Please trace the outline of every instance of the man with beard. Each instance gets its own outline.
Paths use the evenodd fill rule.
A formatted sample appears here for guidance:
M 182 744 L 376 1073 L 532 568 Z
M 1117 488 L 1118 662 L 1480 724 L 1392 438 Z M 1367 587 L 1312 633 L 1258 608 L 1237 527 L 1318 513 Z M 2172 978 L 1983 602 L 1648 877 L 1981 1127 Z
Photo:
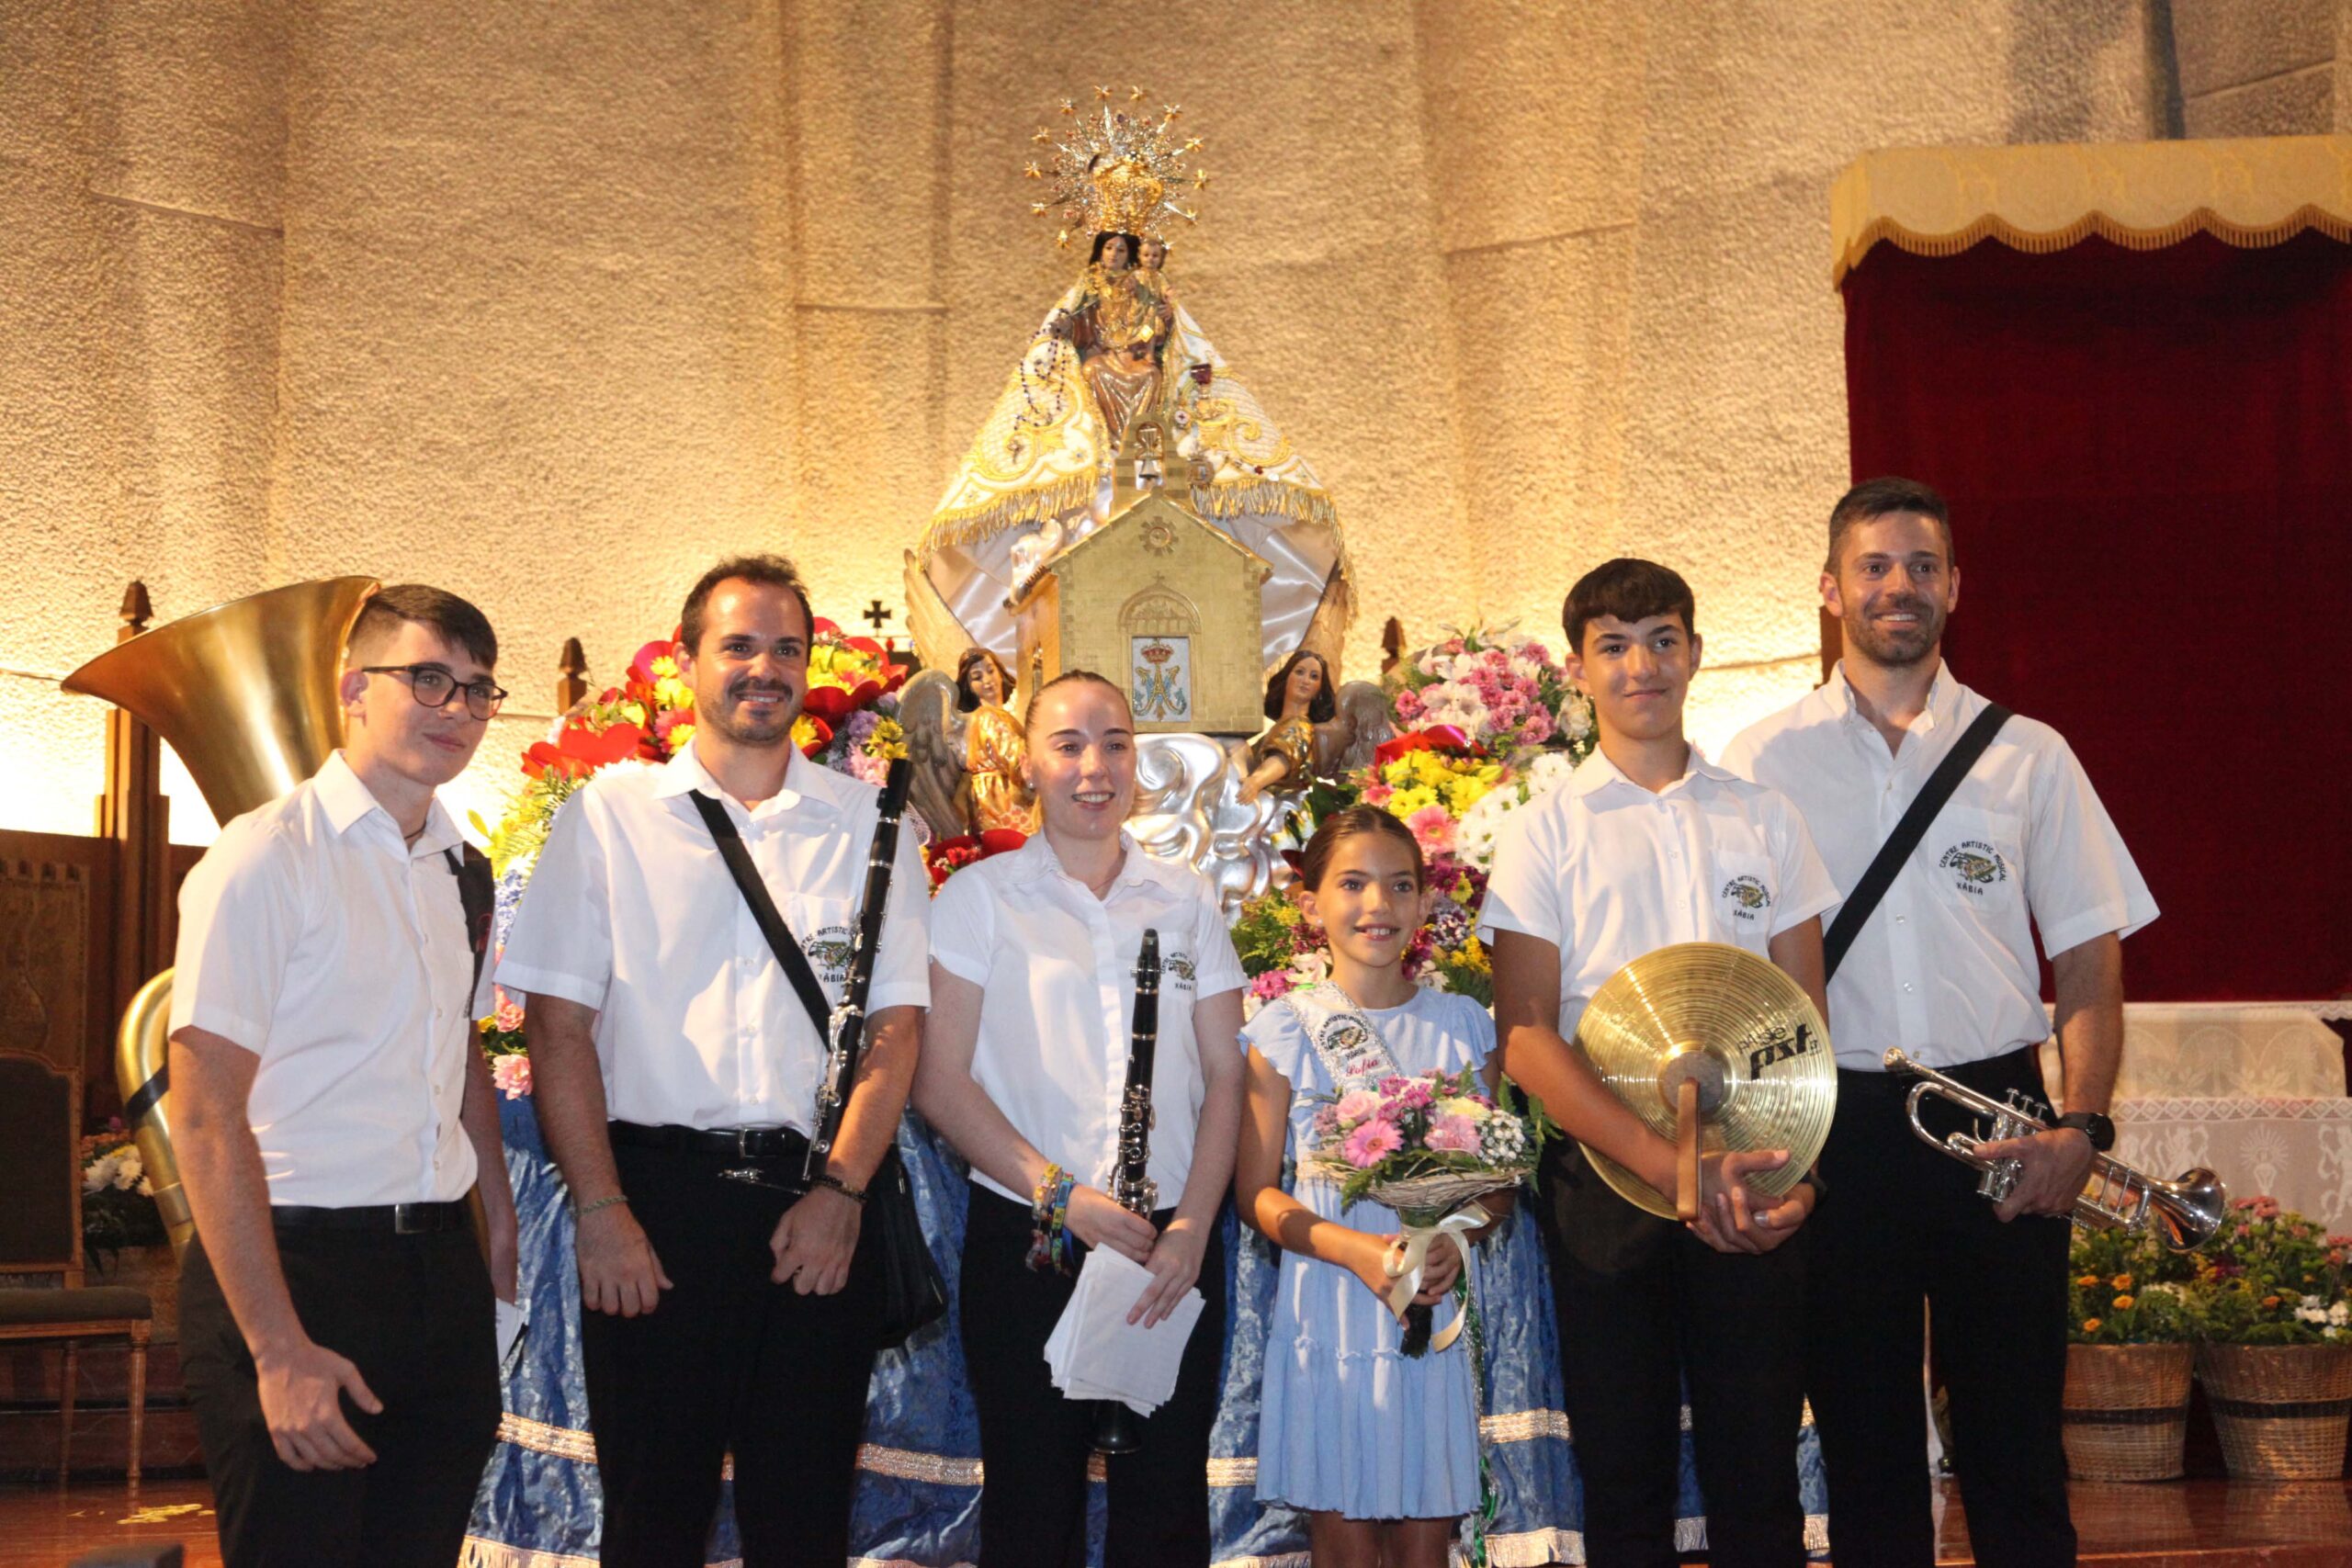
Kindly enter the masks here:
M 814 1185 L 800 1179 L 827 1048 L 719 854 L 697 794 L 722 808 L 831 1000 L 838 1003 L 878 804 L 875 788 L 808 761 L 790 738 L 806 691 L 813 624 L 800 579 L 779 557 L 722 560 L 694 585 L 682 612 L 678 665 L 695 692 L 695 734 L 663 769 L 613 770 L 586 784 L 556 818 L 508 937 L 497 978 L 530 997 L 526 1015 L 539 1121 L 576 1208 L 585 1375 L 604 1495 L 602 1562 L 609 1568 L 699 1568 L 730 1452 L 743 1562 L 754 1568 L 845 1561 L 852 1486 L 879 1305 L 878 1258 L 860 1223 L 865 1187 L 891 1145 L 914 1070 L 921 1010 L 928 1002 L 925 882 L 912 833 L 902 836 L 871 992 L 868 1043 L 831 1160 Z
M 1990 705 L 1942 665 L 1941 637 L 1960 589 L 1946 503 L 1927 485 L 1891 477 L 1856 486 L 1833 509 L 1821 595 L 1844 627 L 1844 658 L 1823 687 L 1735 739 L 1724 764 L 1793 798 L 1860 925 L 1831 916 L 1829 1007 L 1839 1079 L 1837 1115 L 1818 1167 L 1829 1190 L 1812 1223 L 1810 1394 L 1823 1445 L 1834 1551 L 1840 1564 L 1927 1568 L 1934 1559 L 1921 1380 L 1924 1301 L 1951 1404 L 1954 1460 L 1978 1561 L 1996 1568 L 2074 1562 L 2062 1438 L 2070 1207 L 2114 1133 L 2106 1112 L 2121 1045 L 2121 939 L 2156 917 L 2156 906 L 2077 760 L 2053 728 L 2007 716 L 1869 909 L 1863 875 L 1939 763 L 1961 745 Z M 2033 927 L 2054 971 L 2064 1111 L 2045 1133 L 1985 1147 L 2022 1167 L 2014 1191 L 1996 1206 L 1975 1194 L 1976 1171 L 1917 1140 L 1905 1113 L 1907 1086 L 1881 1068 L 1888 1046 L 1997 1099 L 2015 1089 L 2046 1100 L 2038 1049 L 2053 1031 L 2040 993 Z

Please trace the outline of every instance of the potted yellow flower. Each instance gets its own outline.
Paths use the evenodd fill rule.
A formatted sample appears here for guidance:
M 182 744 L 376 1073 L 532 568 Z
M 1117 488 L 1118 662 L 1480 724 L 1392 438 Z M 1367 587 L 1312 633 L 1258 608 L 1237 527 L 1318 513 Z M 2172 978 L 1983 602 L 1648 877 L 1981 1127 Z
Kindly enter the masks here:
M 2197 1258 L 2192 1296 L 2200 1340 L 2197 1373 L 2205 1384 L 2227 1468 L 2233 1477 L 2258 1480 L 2334 1479 L 2344 1471 L 2347 1424 L 2352 1424 L 2352 1298 L 2347 1298 L 2346 1261 L 2352 1237 L 2324 1235 L 2322 1227 L 2263 1197 L 2240 1201 L 2207 1250 Z
M 2076 1231 L 2072 1249 L 2071 1312 L 2064 1437 L 2069 1473 L 2075 1479 L 2105 1482 L 2157 1481 L 2180 1477 L 2195 1347 L 2188 1286 L 2192 1265 L 2167 1253 L 2150 1239 L 2116 1231 Z

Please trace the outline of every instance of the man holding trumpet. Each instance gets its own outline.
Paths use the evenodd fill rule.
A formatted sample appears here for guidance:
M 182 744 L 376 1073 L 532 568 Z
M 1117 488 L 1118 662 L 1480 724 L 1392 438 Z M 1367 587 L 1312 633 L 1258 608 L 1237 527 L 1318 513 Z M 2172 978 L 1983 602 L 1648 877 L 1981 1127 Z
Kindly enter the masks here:
M 1826 940 L 1838 1107 L 1819 1167 L 1832 1192 L 1812 1223 L 1810 1389 L 1829 1485 L 1832 1547 L 1840 1568 L 1926 1568 L 1935 1561 L 1921 1391 L 1923 1300 L 1931 1310 L 1938 1361 L 1951 1393 L 1956 1463 L 1978 1561 L 1993 1568 L 2075 1562 L 2061 1434 L 2070 1211 L 2115 1132 L 2106 1114 L 2121 1048 L 2121 940 L 2157 916 L 2156 906 L 2079 762 L 2053 728 L 1996 709 L 1944 668 L 1939 645 L 1959 590 L 1947 504 L 1928 485 L 1887 478 L 1855 486 L 1833 509 L 1821 592 L 1844 626 L 1844 659 L 1823 687 L 1735 739 L 1724 765 L 1793 798 L 1845 898 Z M 2015 1187 L 1996 1205 L 1976 1194 L 1977 1171 L 1917 1137 L 1907 1119 L 1908 1082 L 1883 1069 L 1888 1047 L 1996 1100 L 2013 1089 L 2046 1100 L 2038 1049 L 2053 1031 L 2040 997 L 2034 928 L 2054 970 L 2065 1113 L 2033 1135 L 1984 1145 L 1982 1155 L 2018 1161 Z

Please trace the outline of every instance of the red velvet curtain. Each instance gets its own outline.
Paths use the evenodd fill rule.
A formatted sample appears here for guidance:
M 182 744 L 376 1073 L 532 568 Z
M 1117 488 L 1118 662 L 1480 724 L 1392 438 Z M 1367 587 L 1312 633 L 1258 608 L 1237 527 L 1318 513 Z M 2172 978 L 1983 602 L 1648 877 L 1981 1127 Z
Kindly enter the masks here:
M 1952 502 L 1962 593 L 1945 649 L 1961 680 L 2061 730 L 2082 760 L 2162 907 L 2164 917 L 2126 944 L 2128 993 L 2138 999 L 2327 998 L 2352 992 L 2352 247 L 2312 231 L 2274 247 L 2238 250 L 2205 235 L 2143 253 L 2096 239 L 2042 256 L 1988 242 L 1943 258 L 1876 245 L 1844 282 L 1853 475 L 1900 474 L 1934 483 Z

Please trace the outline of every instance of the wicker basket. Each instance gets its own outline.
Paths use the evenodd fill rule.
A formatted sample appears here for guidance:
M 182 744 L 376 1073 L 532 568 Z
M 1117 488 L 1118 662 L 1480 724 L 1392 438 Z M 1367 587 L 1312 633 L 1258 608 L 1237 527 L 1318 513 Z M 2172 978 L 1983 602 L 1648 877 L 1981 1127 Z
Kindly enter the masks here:
M 2105 1482 L 2163 1481 L 2183 1475 L 2183 1451 L 2195 1346 L 2185 1344 L 2069 1345 L 2064 1415 L 2064 1439 L 2069 1474 L 2077 1480 Z
M 2198 1374 L 2206 1386 L 2227 1470 L 2233 1478 L 2256 1480 L 2334 1479 L 2344 1472 L 2347 1424 L 2352 1424 L 2352 1345 L 2244 1346 L 2208 1344 L 2199 1349 Z

